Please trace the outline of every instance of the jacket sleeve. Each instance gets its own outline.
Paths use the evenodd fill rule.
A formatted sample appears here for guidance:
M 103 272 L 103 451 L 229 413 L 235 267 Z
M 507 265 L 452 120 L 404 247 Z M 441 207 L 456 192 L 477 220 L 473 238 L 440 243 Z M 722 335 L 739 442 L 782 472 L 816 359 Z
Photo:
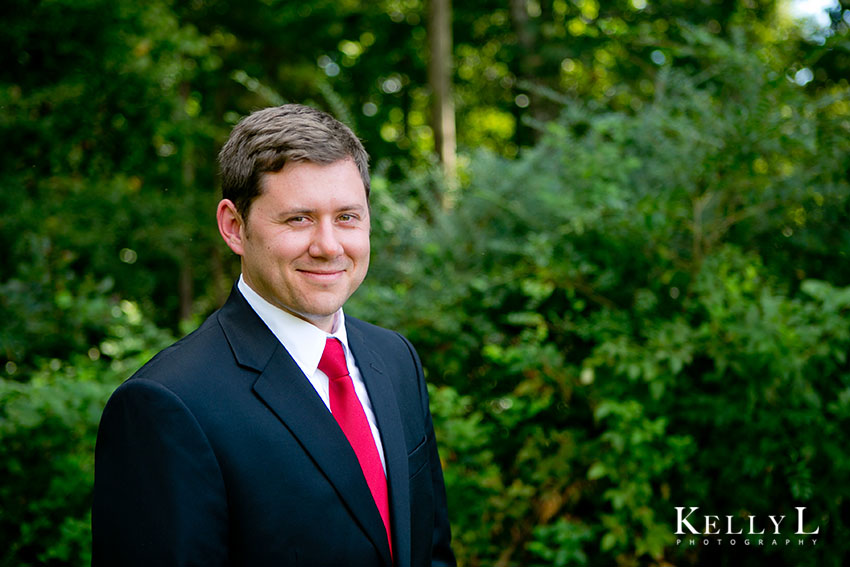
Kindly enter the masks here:
M 179 397 L 159 383 L 137 378 L 125 383 L 113 394 L 104 411 L 99 428 L 95 454 L 95 477 L 92 513 L 92 566 L 168 566 L 187 565 L 222 566 L 228 564 L 227 502 L 222 475 L 212 448 L 199 423 Z
M 425 420 L 426 441 L 428 445 L 431 480 L 433 489 L 434 505 L 435 511 L 431 555 L 431 567 L 451 567 L 456 566 L 456 559 L 451 548 L 451 529 L 448 516 L 448 509 L 442 467 L 439 456 L 429 404 L 429 398 L 420 360 L 415 349 L 407 339 L 402 337 L 415 361 L 423 413 Z
M 456 566 L 456 559 L 450 546 L 451 536 L 443 474 L 430 414 L 429 411 L 427 424 L 431 455 L 430 460 L 432 481 L 434 489 L 435 505 L 435 520 L 432 553 L 432 566 L 451 567 Z

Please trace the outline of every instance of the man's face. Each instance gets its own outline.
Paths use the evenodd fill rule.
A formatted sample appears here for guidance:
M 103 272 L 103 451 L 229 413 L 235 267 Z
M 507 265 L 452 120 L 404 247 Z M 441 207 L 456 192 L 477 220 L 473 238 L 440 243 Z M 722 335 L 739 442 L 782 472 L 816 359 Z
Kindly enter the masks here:
M 333 316 L 363 281 L 367 272 L 370 254 L 370 218 L 365 189 L 358 169 L 352 160 L 345 159 L 326 166 L 308 162 L 288 162 L 281 171 L 264 174 L 263 191 L 250 206 L 248 222 L 242 225 L 242 273 L 247 284 L 269 302 L 327 331 L 331 329 Z

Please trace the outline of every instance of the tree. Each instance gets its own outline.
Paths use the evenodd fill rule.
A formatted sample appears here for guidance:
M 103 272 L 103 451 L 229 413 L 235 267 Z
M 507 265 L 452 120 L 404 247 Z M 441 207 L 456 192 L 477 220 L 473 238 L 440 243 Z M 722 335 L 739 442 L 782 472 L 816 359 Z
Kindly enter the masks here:
M 451 21 L 451 4 L 449 0 L 431 0 L 429 15 L 429 39 L 430 43 L 429 76 L 432 98 L 432 119 L 436 152 L 442 164 L 446 179 L 450 185 L 456 184 L 456 154 L 455 116 L 451 85 L 452 56 Z

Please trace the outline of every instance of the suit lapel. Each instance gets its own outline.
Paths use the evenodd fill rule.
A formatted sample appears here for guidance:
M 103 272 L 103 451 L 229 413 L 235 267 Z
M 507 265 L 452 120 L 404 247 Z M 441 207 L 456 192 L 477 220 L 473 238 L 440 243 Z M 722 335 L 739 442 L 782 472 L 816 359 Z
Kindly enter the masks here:
M 281 345 L 277 354 L 272 357 L 265 369 L 254 384 L 254 391 L 278 417 L 296 438 L 328 480 L 336 489 L 341 499 L 364 531 L 386 558 L 389 565 L 389 551 L 381 518 L 365 479 L 362 475 L 357 457 L 335 420 L 301 371 Z
M 382 521 L 363 474 L 351 474 L 360 470 L 356 455 L 333 417 L 294 360 L 239 293 L 234 289 L 229 300 L 219 313 L 219 320 L 239 364 L 261 372 L 253 386 L 254 392 L 275 414 L 299 442 L 337 492 L 341 500 L 366 534 L 380 551 L 387 564 L 391 565 L 389 549 Z
M 387 470 L 388 490 L 390 498 L 390 511 L 396 563 L 399 567 L 408 567 L 410 563 L 410 510 L 409 477 L 406 445 L 401 417 L 391 377 L 388 373 L 379 355 L 369 345 L 360 329 L 350 324 L 347 319 L 346 329 L 349 343 L 366 386 L 381 436 Z

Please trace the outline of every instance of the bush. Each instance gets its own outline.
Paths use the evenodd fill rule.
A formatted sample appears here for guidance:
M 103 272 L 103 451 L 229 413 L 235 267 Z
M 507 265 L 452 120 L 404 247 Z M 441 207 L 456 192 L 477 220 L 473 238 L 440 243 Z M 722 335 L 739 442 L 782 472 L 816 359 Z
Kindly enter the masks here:
M 97 326 L 103 329 L 96 346 L 91 346 L 85 354 L 71 353 L 67 360 L 40 358 L 35 369 L 16 371 L 8 378 L 0 378 L 0 475 L 3 479 L 0 489 L 0 540 L 5 543 L 0 551 L 0 566 L 84 566 L 90 564 L 90 513 L 93 478 L 95 437 L 101 413 L 111 392 L 146 360 L 172 340 L 167 333 L 158 330 L 142 317 L 136 305 L 127 301 L 108 300 L 99 295 L 89 297 L 70 294 L 63 301 L 77 313 L 85 313 L 80 327 Z
M 850 528 L 842 514 L 850 494 L 842 481 L 850 472 L 850 459 L 841 451 L 850 409 L 850 370 L 845 356 L 850 344 L 848 269 L 838 242 L 848 242 L 850 139 L 846 107 L 833 98 L 811 98 L 789 80 L 770 71 L 760 61 L 707 38 L 696 37 L 715 74 L 695 79 L 671 71 L 660 90 L 665 95 L 636 113 L 610 112 L 571 100 L 537 146 L 513 161 L 476 153 L 467 172 L 469 182 L 450 211 L 426 206 L 435 184 L 427 176 L 394 189 L 374 183 L 376 269 L 354 301 L 365 317 L 404 329 L 420 350 L 432 384 L 432 406 L 441 442 L 458 554 L 465 565 L 635 565 L 639 564 L 838 565 L 849 550 Z M 742 552 L 729 547 L 675 546 L 675 506 L 693 506 L 721 515 L 795 514 L 794 506 L 805 506 L 825 545 Z M 410 200 L 426 203 L 417 211 L 408 206 Z

